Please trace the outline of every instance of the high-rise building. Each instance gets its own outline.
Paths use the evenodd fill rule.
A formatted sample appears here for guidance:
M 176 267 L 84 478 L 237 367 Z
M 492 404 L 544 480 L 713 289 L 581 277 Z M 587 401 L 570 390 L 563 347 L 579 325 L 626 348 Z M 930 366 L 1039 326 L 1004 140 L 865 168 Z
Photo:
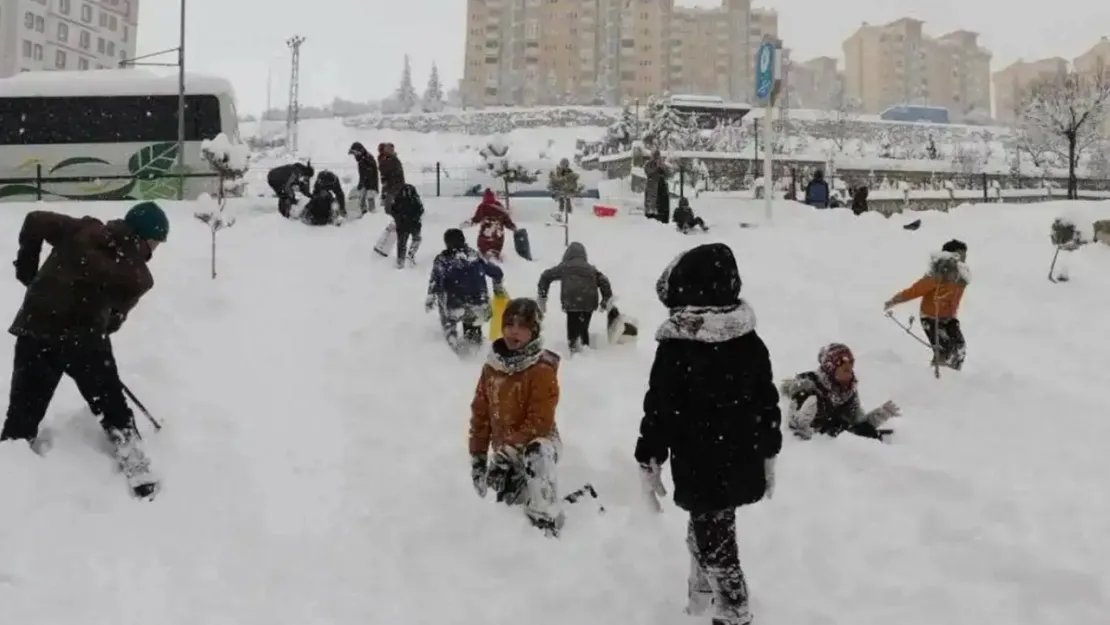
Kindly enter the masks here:
M 859 101 L 865 113 L 879 113 L 889 107 L 904 104 L 947 107 L 952 120 L 987 119 L 990 105 L 990 52 L 978 45 L 978 34 L 967 31 L 956 31 L 934 39 L 924 34 L 922 21 L 904 17 L 888 24 L 876 26 L 865 23 L 843 43 L 845 62 L 844 80 L 845 94 Z
M 855 108 L 843 96 L 843 77 L 838 68 L 838 59 L 830 57 L 819 57 L 806 61 L 791 63 L 788 90 L 790 97 L 790 106 L 796 108 L 834 110 L 844 106 Z
M 1030 62 L 1018 60 L 1005 68 L 994 73 L 992 77 L 994 101 L 994 118 L 999 122 L 1011 124 L 1017 121 L 1025 98 L 1029 90 L 1035 83 L 1051 79 L 1068 71 L 1068 62 L 1059 56 Z
M 139 0 L 0 0 L 0 77 L 9 76 L 22 71 L 103 69 L 118 67 L 119 61 L 135 57 Z
M 724 0 L 718 9 L 676 8 L 674 0 L 468 0 L 466 49 L 462 94 L 467 105 L 590 103 L 596 102 L 614 104 L 668 92 L 710 94 L 736 100 L 751 98 L 754 51 L 768 27 L 777 35 L 777 14 L 765 11 L 759 27 L 755 29 L 749 0 Z

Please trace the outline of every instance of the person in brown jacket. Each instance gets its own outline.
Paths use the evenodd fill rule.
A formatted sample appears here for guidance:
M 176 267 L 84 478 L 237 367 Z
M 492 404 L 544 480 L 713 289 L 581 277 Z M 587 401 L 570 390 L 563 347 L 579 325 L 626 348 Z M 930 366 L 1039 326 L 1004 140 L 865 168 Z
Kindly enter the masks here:
M 970 272 L 965 263 L 968 249 L 964 242 L 953 239 L 944 245 L 941 252 L 933 254 L 928 272 L 911 286 L 895 295 L 883 305 L 887 312 L 896 305 L 921 298 L 920 319 L 922 327 L 935 351 L 933 363 L 960 370 L 966 356 L 966 343 L 958 317 L 959 306 L 970 279 Z
M 148 463 L 138 444 L 133 414 L 125 399 L 109 335 L 118 331 L 142 296 L 153 287 L 153 278 L 147 266 L 154 249 L 168 237 L 169 225 L 167 215 L 154 202 L 143 202 L 131 208 L 123 219 L 104 223 L 92 217 L 79 218 L 49 211 L 32 211 L 26 216 L 19 234 L 19 252 L 14 263 L 17 279 L 27 287 L 24 300 L 9 330 L 16 338 L 9 402 L 0 440 L 26 440 L 34 445 L 41 425 L 63 373 L 72 378 L 94 413 L 102 415 L 101 423 L 129 477 L 150 473 Z M 39 263 L 43 243 L 48 243 L 52 249 L 41 269 Z
M 561 446 L 555 418 L 560 391 L 557 378 L 560 356 L 543 348 L 540 330 L 542 314 L 535 301 L 519 297 L 508 304 L 502 318 L 502 338 L 495 341 L 480 376 L 472 403 L 469 435 L 472 481 L 479 496 L 484 497 L 490 489 L 495 493 L 497 501 L 513 506 L 522 506 L 531 523 L 553 537 L 558 535 L 564 520 L 556 487 L 556 464 Z
M 391 143 L 381 143 L 378 147 L 378 169 L 381 180 L 381 198 L 384 210 L 389 215 L 394 199 L 406 183 L 403 165 L 396 153 L 395 146 Z

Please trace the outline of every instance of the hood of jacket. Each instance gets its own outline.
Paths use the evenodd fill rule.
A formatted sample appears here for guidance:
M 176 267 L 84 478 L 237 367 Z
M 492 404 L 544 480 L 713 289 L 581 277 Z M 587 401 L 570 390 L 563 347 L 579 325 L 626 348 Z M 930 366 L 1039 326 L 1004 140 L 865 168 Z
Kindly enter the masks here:
M 720 243 L 712 243 L 698 246 L 678 255 L 663 272 L 656 283 L 657 296 L 663 305 L 671 310 L 690 307 L 699 308 L 731 308 L 741 303 L 740 294 L 742 283 L 735 257 L 727 245 Z
M 571 242 L 564 252 L 562 259 L 563 262 L 575 261 L 588 262 L 588 258 L 586 248 L 579 242 Z

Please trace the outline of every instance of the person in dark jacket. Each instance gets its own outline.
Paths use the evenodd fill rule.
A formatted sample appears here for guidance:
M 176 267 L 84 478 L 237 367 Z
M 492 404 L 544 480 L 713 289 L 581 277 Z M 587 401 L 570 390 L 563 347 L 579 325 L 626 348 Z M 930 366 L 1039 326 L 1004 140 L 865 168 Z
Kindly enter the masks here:
M 561 285 L 560 297 L 562 308 L 567 318 L 567 334 L 568 346 L 572 352 L 579 352 L 582 347 L 590 345 L 589 330 L 594 310 L 606 311 L 609 307 L 613 295 L 611 285 L 607 277 L 589 262 L 585 246 L 578 242 L 571 242 L 567 247 L 559 264 L 544 271 L 540 276 L 537 289 L 538 293 L 538 303 L 542 311 L 546 311 L 548 292 L 553 281 L 560 281 Z
M 670 458 L 676 505 L 690 513 L 687 540 L 691 555 L 688 614 L 701 615 L 713 606 L 715 625 L 747 625 L 751 622 L 748 589 L 739 559 L 735 523 L 735 509 L 771 496 L 774 484 L 774 459 L 781 449 L 780 412 L 768 349 L 756 331 L 755 313 L 740 296 L 741 280 L 734 255 L 727 245 L 717 243 L 701 245 L 679 255 L 662 274 L 656 285 L 657 295 L 671 314 L 655 333 L 658 345 L 650 375 L 635 454 L 647 495 L 656 507 L 663 492 L 659 468 Z
M 854 355 L 846 345 L 833 343 L 821 349 L 818 355 L 818 370 L 803 372 L 781 384 L 781 393 L 789 399 L 789 427 L 796 437 L 807 441 L 816 433 L 834 437 L 846 432 L 865 438 L 882 440 L 892 432 L 881 427 L 890 419 L 900 415 L 900 408 L 891 400 L 869 412 L 865 412 L 860 403 L 854 366 Z
M 135 306 L 153 286 L 153 278 L 147 265 L 155 249 L 168 238 L 169 222 L 165 212 L 154 202 L 141 202 L 129 210 L 124 218 L 103 223 L 92 217 L 79 218 L 46 211 L 31 211 L 25 218 L 19 234 L 19 252 L 14 263 L 17 279 L 27 288 L 22 305 L 9 330 L 16 338 L 9 402 L 0 440 L 25 440 L 33 444 L 63 373 L 72 378 L 94 414 L 101 414 L 101 423 L 129 480 L 137 476 L 136 493 L 153 486 L 140 478 L 149 472 L 149 463 L 140 447 L 133 414 L 125 398 L 109 336 L 120 329 Z M 43 265 L 38 267 L 43 243 L 53 248 Z
M 315 173 L 310 163 L 292 163 L 273 168 L 268 172 L 267 182 L 278 198 L 279 213 L 284 217 L 290 217 L 291 208 L 297 204 L 296 191 L 307 197 L 311 195 L 310 182 Z
M 397 268 L 403 268 L 406 264 L 415 265 L 415 256 L 421 244 L 422 219 L 424 212 L 424 206 L 414 186 L 406 184 L 402 186 L 394 199 L 391 213 L 395 224 L 397 245 L 397 257 L 396 264 Z
M 852 212 L 857 216 L 869 211 L 867 199 L 868 201 L 869 190 L 867 186 L 860 186 L 855 188 L 852 194 L 851 207 Z
M 425 305 L 426 312 L 438 307 L 440 321 L 448 344 L 458 353 L 462 354 L 480 347 L 483 341 L 482 327 L 492 316 L 490 296 L 486 283 L 487 277 L 493 280 L 494 292 L 504 294 L 502 285 L 503 273 L 500 267 L 482 258 L 476 250 L 468 246 L 462 229 L 453 228 L 445 231 L 444 238 L 446 249 L 436 256 L 433 263 Z M 458 327 L 461 322 L 463 329 L 463 338 L 459 338 Z
M 346 205 L 345 198 L 341 184 L 337 176 L 329 170 L 323 170 L 317 177 L 313 187 L 313 191 L 308 203 L 300 216 L 301 220 L 310 225 L 326 225 L 340 223 L 346 215 Z
M 695 228 L 700 228 L 704 233 L 709 230 L 703 219 L 695 215 L 690 205 L 688 198 L 681 197 L 672 217 L 677 229 L 684 234 L 687 234 Z
M 372 212 L 376 210 L 375 202 L 379 189 L 379 177 L 377 164 L 374 158 L 359 141 L 351 144 L 348 154 L 355 158 L 358 171 L 359 180 L 356 188 L 358 201 L 358 205 L 360 213 Z
M 378 147 L 378 169 L 381 179 L 381 197 L 384 210 L 388 214 L 392 207 L 392 203 L 395 196 L 406 183 L 403 165 L 396 153 L 393 143 L 381 143 Z
M 805 204 L 818 208 L 829 208 L 831 194 L 829 186 L 821 170 L 817 170 L 810 181 L 807 185 L 805 191 Z

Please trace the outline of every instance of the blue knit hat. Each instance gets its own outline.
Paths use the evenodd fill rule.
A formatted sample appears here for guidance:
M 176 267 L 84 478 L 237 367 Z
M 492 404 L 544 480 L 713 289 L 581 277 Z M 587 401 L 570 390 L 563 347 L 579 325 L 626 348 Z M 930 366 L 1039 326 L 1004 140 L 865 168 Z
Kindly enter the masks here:
M 124 221 L 137 237 L 144 240 L 152 240 L 162 242 L 166 242 L 169 231 L 169 223 L 167 215 L 159 205 L 150 201 L 146 201 L 137 204 L 130 209 L 124 217 Z

